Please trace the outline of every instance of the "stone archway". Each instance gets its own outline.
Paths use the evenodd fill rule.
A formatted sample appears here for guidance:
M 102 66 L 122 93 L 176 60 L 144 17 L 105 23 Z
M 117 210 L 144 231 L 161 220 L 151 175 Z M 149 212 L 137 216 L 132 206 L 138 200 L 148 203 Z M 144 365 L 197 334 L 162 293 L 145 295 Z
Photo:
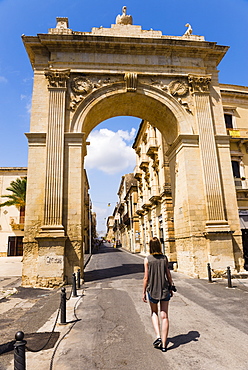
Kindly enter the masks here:
M 87 136 L 94 127 L 105 119 L 120 115 L 136 116 L 148 121 L 160 130 L 169 147 L 167 153 L 173 178 L 173 192 L 176 246 L 180 270 L 194 276 L 205 276 L 207 261 L 220 270 L 229 265 L 239 270 L 241 264 L 241 240 L 236 203 L 236 196 L 232 177 L 229 148 L 229 140 L 226 135 L 216 67 L 226 52 L 226 48 L 206 41 L 199 36 L 166 37 L 156 31 L 142 31 L 140 26 L 124 25 L 114 25 L 109 29 L 94 29 L 89 34 L 72 31 L 67 27 L 60 25 L 64 18 L 57 18 L 57 27 L 44 34 L 33 37 L 23 36 L 24 43 L 35 71 L 30 134 L 27 134 L 29 144 L 28 185 L 24 248 L 23 284 L 29 285 L 50 286 L 61 284 L 76 268 L 83 267 L 82 236 L 83 200 L 82 178 Z

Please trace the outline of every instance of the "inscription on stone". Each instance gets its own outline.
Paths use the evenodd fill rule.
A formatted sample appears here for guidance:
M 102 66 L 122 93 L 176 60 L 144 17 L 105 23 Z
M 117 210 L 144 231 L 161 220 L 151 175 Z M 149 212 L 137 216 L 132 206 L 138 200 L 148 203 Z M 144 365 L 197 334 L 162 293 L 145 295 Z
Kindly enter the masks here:
M 46 263 L 47 264 L 62 264 L 63 260 L 62 257 L 53 257 L 47 256 L 45 257 Z

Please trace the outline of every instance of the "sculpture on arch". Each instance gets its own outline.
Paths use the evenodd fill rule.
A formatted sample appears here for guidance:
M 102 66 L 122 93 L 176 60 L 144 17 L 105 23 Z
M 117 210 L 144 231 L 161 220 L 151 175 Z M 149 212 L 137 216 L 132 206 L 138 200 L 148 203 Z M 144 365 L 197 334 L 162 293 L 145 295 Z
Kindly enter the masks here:
M 133 20 L 131 15 L 128 15 L 126 14 L 127 8 L 126 6 L 123 6 L 122 11 L 122 15 L 119 14 L 116 18 L 116 24 L 128 25 L 132 25 L 133 24 Z

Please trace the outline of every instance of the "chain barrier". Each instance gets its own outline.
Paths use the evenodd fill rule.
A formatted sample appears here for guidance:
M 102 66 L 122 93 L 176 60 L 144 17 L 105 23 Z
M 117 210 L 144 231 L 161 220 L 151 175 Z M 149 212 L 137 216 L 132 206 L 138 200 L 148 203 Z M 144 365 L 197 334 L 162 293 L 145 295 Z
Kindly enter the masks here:
M 70 299 L 72 295 L 73 290 L 73 286 L 72 285 L 70 293 L 68 298 L 66 298 L 67 301 L 70 300 Z
M 58 321 L 60 311 L 61 312 L 61 324 L 66 324 L 65 316 L 66 312 L 62 313 L 64 311 L 66 311 L 66 301 L 70 299 L 73 293 L 74 298 L 77 294 L 75 284 L 76 286 L 75 272 L 73 275 L 73 282 L 70 294 L 68 298 L 66 296 L 66 291 L 64 287 L 61 290 L 61 298 L 60 303 L 55 321 L 51 332 L 47 341 L 41 348 L 37 349 L 33 349 L 27 346 L 25 340 L 23 340 L 24 336 L 24 332 L 17 332 L 15 337 L 16 341 L 14 344 L 14 370 L 26 370 L 25 357 L 25 349 L 31 352 L 36 353 L 41 351 L 47 346 L 51 339 Z M 66 333 L 61 339 L 56 346 L 50 363 L 50 369 L 52 369 L 54 356 L 57 348 L 60 343 L 64 337 L 68 334 L 79 319 L 76 314 L 77 304 L 83 295 L 79 297 L 79 298 L 74 307 L 74 316 L 76 320 L 74 322 Z M 77 276 L 80 280 L 80 273 L 79 270 Z M 80 286 L 80 282 L 79 280 L 78 286 Z M 64 317 L 64 321 L 62 320 L 62 316 Z
M 60 302 L 60 306 L 58 310 L 54 325 L 52 331 L 49 336 L 48 340 L 47 341 L 40 349 L 34 350 L 30 348 L 26 345 L 27 350 L 31 352 L 38 352 L 42 350 L 48 345 L 49 341 L 50 341 L 55 329 L 58 319 L 61 308 L 61 304 Z
M 80 301 L 83 296 L 83 293 L 79 298 L 75 304 L 73 312 L 74 316 L 76 320 L 74 321 L 70 327 L 66 332 L 60 339 L 57 343 L 55 348 L 54 349 L 53 354 L 51 358 L 49 370 L 53 370 L 53 364 L 56 352 L 60 344 L 64 338 L 68 335 L 75 325 L 80 319 L 78 318 L 76 314 L 77 306 L 78 302 Z

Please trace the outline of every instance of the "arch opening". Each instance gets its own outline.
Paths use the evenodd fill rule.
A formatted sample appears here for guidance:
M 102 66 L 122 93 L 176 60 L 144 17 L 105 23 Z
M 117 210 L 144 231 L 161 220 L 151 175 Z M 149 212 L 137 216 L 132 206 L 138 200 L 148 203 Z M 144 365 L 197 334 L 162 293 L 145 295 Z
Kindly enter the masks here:
M 171 145 L 177 137 L 179 133 L 192 133 L 187 117 L 183 109 L 177 101 L 172 97 L 166 94 L 163 95 L 151 90 L 137 90 L 136 93 L 120 91 L 105 91 L 101 88 L 102 92 L 93 93 L 84 100 L 80 105 L 72 120 L 70 130 L 73 132 L 84 132 L 87 137 L 92 130 L 100 123 L 110 118 L 118 116 L 133 116 L 147 121 L 161 132 L 168 145 Z

